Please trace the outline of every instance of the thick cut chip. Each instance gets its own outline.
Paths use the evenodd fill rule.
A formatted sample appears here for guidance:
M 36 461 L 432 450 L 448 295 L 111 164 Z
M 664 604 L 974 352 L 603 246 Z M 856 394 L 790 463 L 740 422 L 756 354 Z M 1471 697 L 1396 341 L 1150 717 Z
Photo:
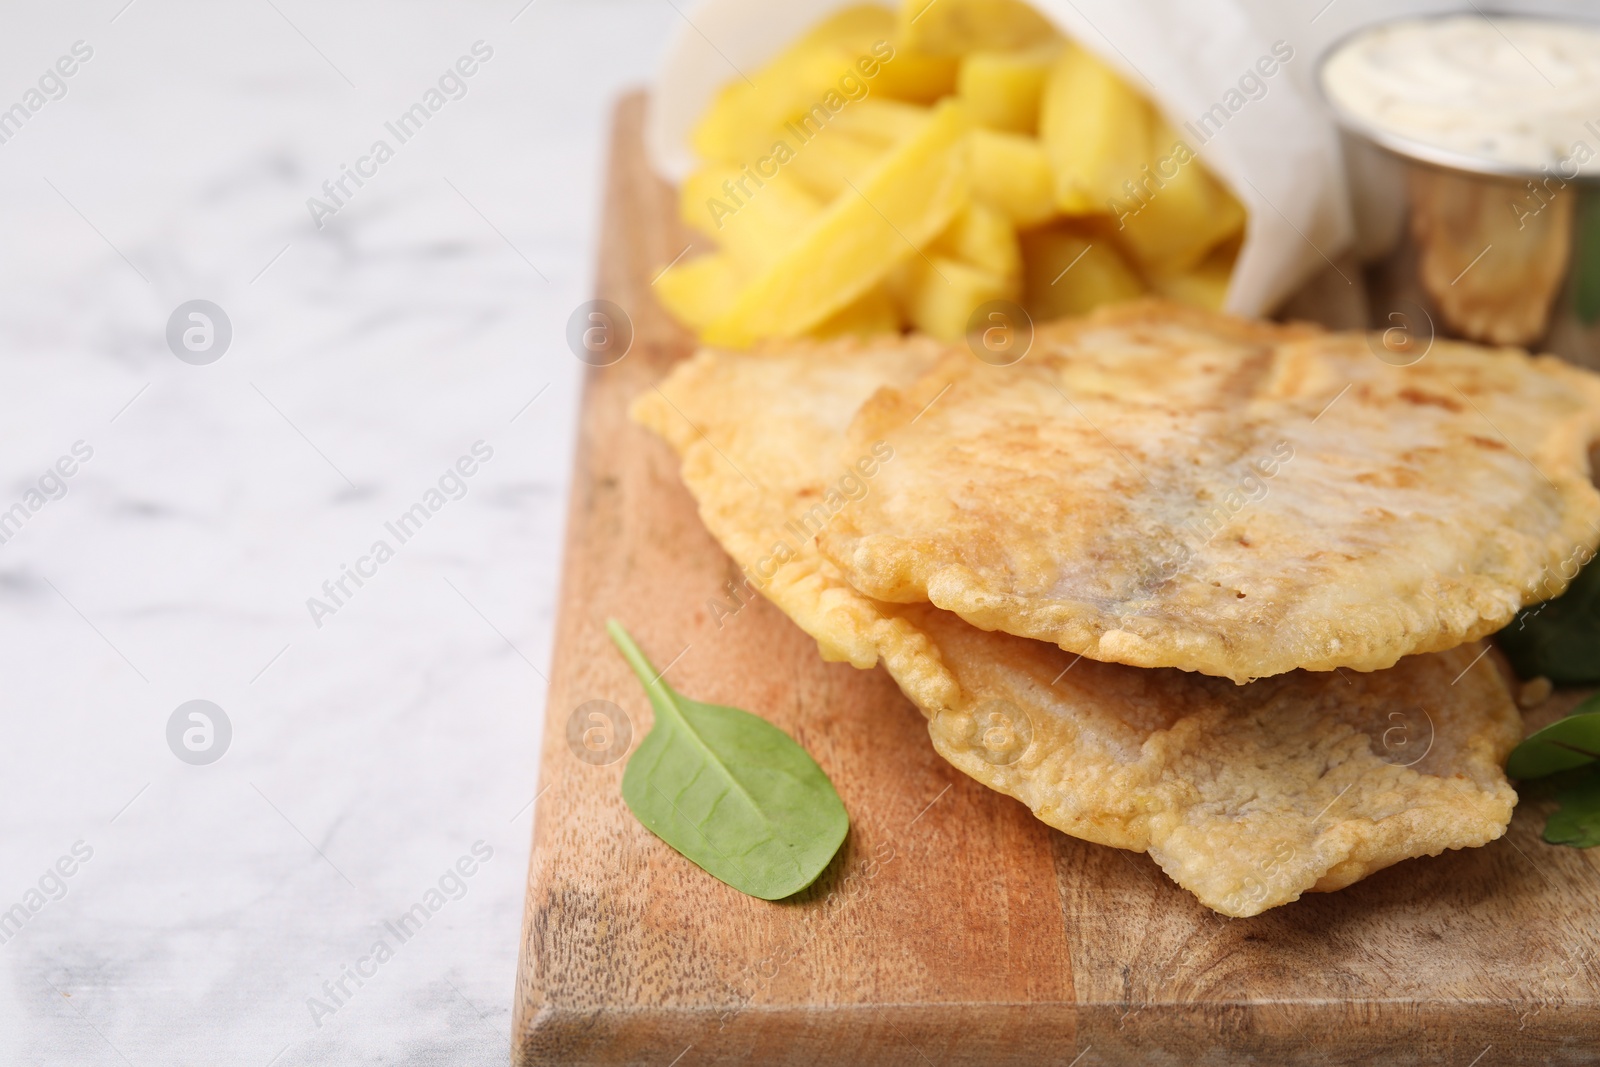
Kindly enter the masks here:
M 1113 71 L 1079 46 L 1067 48 L 1055 62 L 1043 91 L 1039 121 L 1039 135 L 1054 171 L 1057 203 L 1062 211 L 1073 216 L 1117 211 L 1119 202 L 1128 196 L 1125 184 L 1141 178 L 1141 167 L 1149 161 L 1152 132 L 1156 117 L 1149 104 Z
M 1222 310 L 1243 239 L 1236 239 L 1222 244 L 1207 255 L 1200 263 L 1190 270 L 1168 273 L 1152 271 L 1149 276 L 1150 287 L 1161 296 L 1179 303 L 1214 311 Z
M 1418 362 L 1401 368 L 1376 336 L 1251 322 L 1170 304 L 1137 301 L 1043 328 L 1020 364 L 997 368 L 956 350 L 912 388 L 886 390 L 864 405 L 850 431 L 853 442 L 891 439 L 897 453 L 868 498 L 840 515 L 820 541 L 820 548 L 866 596 L 897 603 L 931 602 L 980 627 L 1049 641 L 1095 660 L 1205 672 L 1242 681 L 1294 670 L 1381 669 L 1410 654 L 1448 649 L 1499 630 L 1524 606 L 1564 589 L 1571 559 L 1600 544 L 1600 495 L 1590 481 L 1589 447 L 1600 434 L 1600 377 L 1550 358 L 1437 340 Z
M 959 104 L 949 100 L 932 111 L 919 130 L 896 145 L 861 183 L 836 199 L 792 244 L 739 294 L 725 312 L 702 330 L 705 341 L 739 347 L 775 337 L 793 337 L 806 333 L 883 281 L 899 264 L 942 231 L 971 198 L 965 151 L 969 121 Z
M 1152 130 L 1151 161 L 1144 173 L 1150 177 L 1133 181 L 1140 187 L 1117 203 L 1118 241 L 1147 269 L 1165 271 L 1190 270 L 1211 250 L 1244 230 L 1247 212 L 1165 123 L 1158 120 Z
M 831 204 L 839 194 L 861 186 L 866 176 L 880 163 L 885 153 L 884 145 L 874 140 L 859 138 L 837 131 L 830 131 L 830 136 L 817 139 L 795 155 L 785 176 L 792 176 L 821 202 Z
M 1025 49 L 1059 36 L 1048 19 L 1022 0 L 902 0 L 899 11 L 898 37 L 910 50 L 930 55 L 961 56 L 977 50 L 1008 50 Z
M 714 241 L 751 273 L 773 262 L 823 210 L 824 205 L 786 173 L 758 185 L 759 178 L 733 168 L 714 166 L 705 168 L 686 179 L 680 193 L 680 219 Z
M 1004 211 L 1018 229 L 1037 226 L 1056 215 L 1054 179 L 1049 160 L 1042 145 L 1032 137 L 979 128 L 974 128 L 970 135 L 969 163 L 973 198 Z
M 1067 223 L 1033 230 L 1022 236 L 1025 308 L 1037 323 L 1069 316 L 1085 314 L 1101 306 L 1138 298 L 1148 291 L 1139 275 L 1118 251 L 1116 245 L 1091 229 Z
M 731 253 L 721 252 L 694 257 L 669 268 L 658 276 L 655 287 L 657 298 L 676 319 L 696 329 L 702 328 L 726 312 L 747 280 L 748 275 Z
M 1029 135 L 1037 132 L 1040 100 L 1046 78 L 1060 50 L 1060 43 L 1056 41 L 1024 51 L 973 52 L 964 58 L 958 80 L 958 94 L 966 100 L 976 122 L 987 127 Z
M 937 363 L 941 350 L 924 337 L 890 342 L 793 345 L 747 355 L 703 352 L 634 403 L 633 416 L 672 443 L 705 523 L 757 588 L 817 640 L 824 658 L 868 669 L 880 661 L 927 718 L 937 751 L 974 779 L 1024 801 L 1042 821 L 1085 840 L 1149 853 L 1171 877 L 1208 906 L 1229 915 L 1250 916 L 1313 891 L 1334 890 L 1402 859 L 1487 843 L 1502 834 L 1516 799 L 1500 767 L 1520 735 L 1519 716 L 1493 664 L 1474 647 L 1407 659 L 1389 671 L 1346 677 L 1300 672 L 1246 686 L 1175 670 L 1152 671 L 1076 658 L 1049 644 L 981 630 L 929 605 L 890 605 L 862 596 L 815 550 L 815 533 L 876 498 L 904 455 L 896 436 L 841 452 L 852 413 L 881 387 L 904 390 Z
M 918 132 L 925 124 L 931 113 L 928 108 L 898 101 L 867 98 L 851 104 L 832 117 L 831 129 L 858 139 L 876 142 L 886 148 Z
M 861 73 L 876 78 L 871 83 L 873 92 L 894 100 L 923 105 L 932 104 L 955 91 L 960 61 L 955 57 L 925 55 L 904 47 L 897 47 L 888 53 L 874 75 L 869 74 L 873 67 L 862 68 Z
M 775 135 L 789 122 L 804 122 L 807 115 L 818 114 L 822 125 L 846 98 L 840 92 L 863 78 L 875 79 L 884 67 L 879 62 L 892 59 L 896 53 L 887 41 L 894 36 L 895 15 L 886 9 L 868 4 L 847 7 L 824 19 L 751 77 L 734 78 L 718 93 L 690 137 L 701 159 L 735 165 L 752 164 L 772 150 Z
M 881 286 L 872 290 L 812 330 L 810 336 L 817 339 L 828 339 L 847 336 L 869 336 L 888 333 L 898 334 L 902 325 L 896 302 L 887 287 Z
M 1003 212 L 982 203 L 971 203 L 958 214 L 948 228 L 928 246 L 928 252 L 934 255 L 945 254 L 1008 279 L 1019 278 L 1022 264 L 1017 232 Z
M 915 259 L 906 264 L 895 286 L 898 292 L 904 317 L 919 330 L 940 340 L 953 341 L 966 334 L 973 314 L 981 306 L 992 301 L 1013 299 L 1016 295 L 1016 282 L 1003 276 L 946 256 L 935 256 L 926 260 Z

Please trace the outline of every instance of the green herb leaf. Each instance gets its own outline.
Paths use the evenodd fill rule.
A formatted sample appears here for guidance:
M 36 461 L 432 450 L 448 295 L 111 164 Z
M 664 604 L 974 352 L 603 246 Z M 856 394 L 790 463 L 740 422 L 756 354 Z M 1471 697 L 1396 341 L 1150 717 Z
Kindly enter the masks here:
M 823 871 L 842 844 L 849 828 L 848 816 L 834 787 L 812 757 L 783 731 L 755 715 L 735 708 L 690 701 L 667 686 L 621 625 L 609 619 L 606 629 L 645 687 L 655 713 L 655 724 L 630 759 L 622 781 L 622 798 L 639 821 L 662 840 L 715 877 L 749 895 L 773 901 L 787 897 L 809 886 Z
M 1578 222 L 1574 230 L 1573 264 L 1571 274 L 1573 306 L 1579 320 L 1586 326 L 1592 326 L 1600 317 L 1600 192 L 1586 185 L 1578 188 Z
M 1600 559 L 1582 569 L 1564 594 L 1554 599 L 1525 609 L 1496 636 L 1520 678 L 1547 676 L 1557 685 L 1579 685 L 1600 684 Z
M 1591 767 L 1575 777 L 1570 784 L 1559 792 L 1558 797 L 1561 807 L 1549 817 L 1544 833 L 1544 841 L 1583 849 L 1600 845 L 1600 767 Z
M 1579 767 L 1600 760 L 1600 693 L 1577 706 L 1571 714 L 1535 732 L 1513 749 L 1507 761 L 1506 772 L 1512 778 L 1523 780 L 1542 777 Z

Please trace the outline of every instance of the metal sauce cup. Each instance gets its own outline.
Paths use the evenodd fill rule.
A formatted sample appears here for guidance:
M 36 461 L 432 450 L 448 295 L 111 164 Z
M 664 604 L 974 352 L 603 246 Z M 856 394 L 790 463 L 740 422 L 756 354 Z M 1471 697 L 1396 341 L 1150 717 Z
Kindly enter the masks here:
M 1538 170 L 1464 155 L 1396 135 L 1342 109 L 1323 84 L 1322 67 L 1347 41 L 1374 28 L 1368 25 L 1334 43 L 1318 60 L 1317 82 L 1340 127 L 1356 225 L 1356 253 L 1366 269 L 1374 322 L 1399 363 L 1413 361 L 1420 343 L 1438 334 L 1491 345 L 1509 345 L 1551 352 L 1591 369 L 1600 369 L 1600 180 L 1576 174 L 1577 143 L 1561 162 Z M 1600 114 L 1578 132 L 1585 151 L 1600 156 Z

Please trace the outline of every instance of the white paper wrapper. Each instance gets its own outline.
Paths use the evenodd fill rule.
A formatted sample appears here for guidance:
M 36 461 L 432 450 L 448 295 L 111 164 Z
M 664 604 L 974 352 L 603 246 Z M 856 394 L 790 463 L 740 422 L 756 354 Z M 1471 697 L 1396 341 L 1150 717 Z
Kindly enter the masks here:
M 1124 0 L 1033 0 L 1067 35 L 1105 61 L 1156 103 L 1174 129 L 1248 209 L 1250 223 L 1227 298 L 1227 310 L 1253 315 L 1266 313 L 1339 255 L 1351 241 L 1352 229 L 1337 134 L 1310 86 L 1318 49 L 1268 32 L 1250 0 L 1193 0 L 1132 4 Z M 654 89 L 646 137 L 655 166 L 667 179 L 680 181 L 697 163 L 688 145 L 689 133 L 715 93 L 727 81 L 764 64 L 821 18 L 858 0 L 704 0 L 683 8 L 685 16 L 667 49 Z M 1292 55 L 1265 78 L 1256 67 L 1276 46 Z

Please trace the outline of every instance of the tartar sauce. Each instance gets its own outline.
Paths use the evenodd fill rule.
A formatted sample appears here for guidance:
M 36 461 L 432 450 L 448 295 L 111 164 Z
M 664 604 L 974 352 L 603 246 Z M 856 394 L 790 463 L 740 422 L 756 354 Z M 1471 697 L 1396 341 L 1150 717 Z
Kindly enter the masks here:
M 1324 90 L 1338 111 L 1374 131 L 1500 169 L 1555 173 L 1567 178 L 1600 174 L 1600 26 L 1545 18 L 1486 17 L 1475 14 L 1401 20 L 1374 26 L 1347 39 L 1324 62 L 1321 73 Z

